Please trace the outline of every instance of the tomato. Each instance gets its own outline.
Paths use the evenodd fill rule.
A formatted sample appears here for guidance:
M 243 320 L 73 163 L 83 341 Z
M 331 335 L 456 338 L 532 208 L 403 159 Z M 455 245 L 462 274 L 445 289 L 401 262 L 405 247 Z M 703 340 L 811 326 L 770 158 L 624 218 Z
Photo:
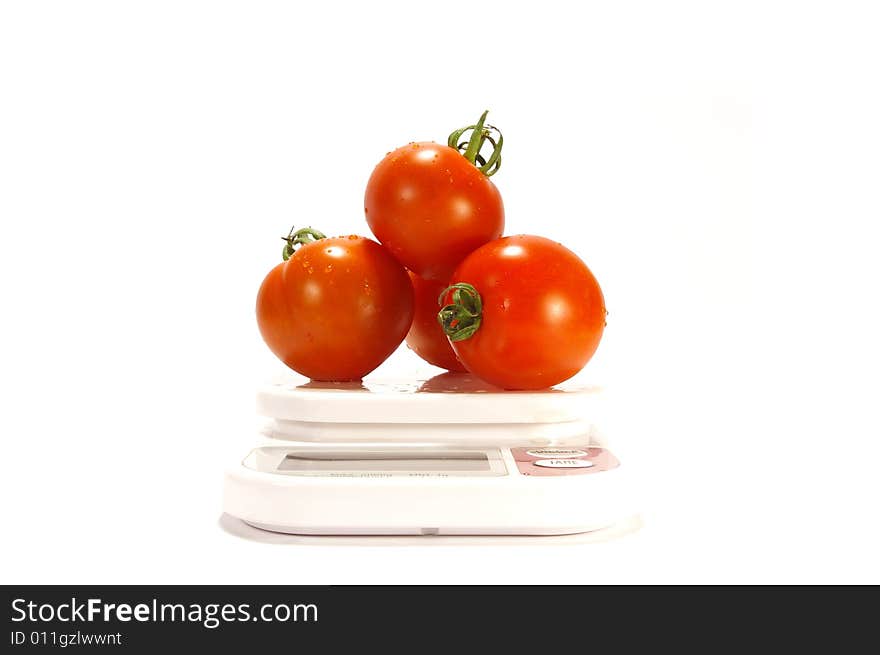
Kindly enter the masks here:
M 314 231 L 301 230 L 289 236 L 285 254 L 289 258 L 271 270 L 260 287 L 256 306 L 257 320 L 262 337 L 274 354 L 293 370 L 314 380 L 335 381 L 358 380 L 379 366 L 401 343 L 410 327 L 414 310 L 413 289 L 406 271 L 381 245 L 367 238 L 356 236 L 324 238 L 305 244 L 303 234 L 323 235 Z M 294 246 L 304 243 L 297 251 L 291 252 Z
M 364 203 L 367 222 L 374 235 L 404 265 L 422 278 L 440 281 L 448 280 L 457 264 L 478 247 L 502 235 L 504 224 L 504 210 L 501 195 L 489 177 L 497 168 L 502 139 L 495 141 L 490 135 L 495 128 L 483 125 L 484 115 L 477 124 L 452 133 L 449 146 L 429 142 L 412 143 L 391 152 L 377 165 L 367 184 Z M 473 145 L 464 155 L 452 146 L 466 129 L 472 129 L 480 138 L 471 138 Z M 487 162 L 479 154 L 479 148 L 488 139 L 496 148 Z
M 483 246 L 467 257 L 456 270 L 439 315 L 456 354 L 468 370 L 489 383 L 507 389 L 533 390 L 546 388 L 570 378 L 583 368 L 597 349 L 605 326 L 606 311 L 602 292 L 590 269 L 572 252 L 560 244 L 542 237 L 521 235 L 499 239 Z
M 437 319 L 438 299 L 441 293 L 448 286 L 446 282 L 425 280 L 409 272 L 415 295 L 415 312 L 412 325 L 406 337 L 406 343 L 418 356 L 433 365 L 453 371 L 462 372 L 466 370 L 458 360 L 447 337 Z

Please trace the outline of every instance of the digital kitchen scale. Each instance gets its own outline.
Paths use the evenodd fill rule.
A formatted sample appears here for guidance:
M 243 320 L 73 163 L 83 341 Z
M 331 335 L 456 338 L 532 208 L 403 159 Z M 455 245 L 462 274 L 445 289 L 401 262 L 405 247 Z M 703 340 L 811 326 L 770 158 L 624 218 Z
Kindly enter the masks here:
M 258 392 L 258 411 L 271 419 L 254 449 L 225 475 L 223 511 L 255 527 L 271 531 L 307 535 L 547 535 L 581 533 L 607 527 L 634 514 L 624 468 L 607 447 L 595 423 L 601 414 L 600 388 L 562 385 L 542 392 L 508 392 L 490 387 L 469 375 L 448 373 L 424 382 L 367 381 L 354 384 L 314 383 L 291 376 L 271 383 Z

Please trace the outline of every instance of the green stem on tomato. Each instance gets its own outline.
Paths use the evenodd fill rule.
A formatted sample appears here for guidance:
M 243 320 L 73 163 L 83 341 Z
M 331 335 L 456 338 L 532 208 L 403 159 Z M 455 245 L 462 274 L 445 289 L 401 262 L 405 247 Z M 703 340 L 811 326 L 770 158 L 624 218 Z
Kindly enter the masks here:
M 449 135 L 447 145 L 462 152 L 463 156 L 487 176 L 491 176 L 497 172 L 501 164 L 501 151 L 503 144 L 503 136 L 498 128 L 484 123 L 488 113 L 486 109 L 476 124 L 460 128 Z M 486 142 L 490 143 L 493 149 L 487 161 L 480 152 Z M 467 141 L 459 141 L 467 131 L 472 131 Z M 497 135 L 497 139 L 493 137 L 493 133 Z
M 286 242 L 282 254 L 283 260 L 286 261 L 292 256 L 298 247 L 318 240 L 328 238 L 323 233 L 310 227 L 302 228 L 295 231 L 295 225 L 286 237 L 281 238 Z
M 438 304 L 442 306 L 437 316 L 438 321 L 447 337 L 453 342 L 465 340 L 472 337 L 479 330 L 482 320 L 482 299 L 476 288 L 467 283 L 455 283 L 443 290 L 438 299 Z M 444 305 L 445 298 L 450 291 L 452 292 L 452 303 Z

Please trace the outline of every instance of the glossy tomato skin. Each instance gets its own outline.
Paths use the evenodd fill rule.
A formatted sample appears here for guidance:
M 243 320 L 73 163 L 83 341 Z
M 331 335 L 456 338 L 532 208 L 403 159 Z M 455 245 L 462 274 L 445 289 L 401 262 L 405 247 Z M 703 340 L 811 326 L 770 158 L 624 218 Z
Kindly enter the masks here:
M 415 311 L 412 325 L 406 337 L 406 343 L 419 357 L 431 364 L 450 371 L 461 372 L 467 371 L 458 359 L 437 319 L 439 307 L 438 300 L 448 283 L 422 279 L 413 273 L 409 272 L 415 295 Z
M 368 182 L 365 194 L 365 212 L 367 221 L 374 235 L 407 268 L 423 278 L 439 281 L 448 280 L 458 263 L 478 247 L 501 236 L 504 226 L 504 210 L 501 195 L 491 180 L 454 148 L 434 143 L 423 142 L 409 144 L 390 153 L 377 165 Z
M 314 380 L 339 381 L 358 380 L 379 366 L 401 343 L 410 327 L 414 310 L 413 289 L 406 271 L 380 244 L 362 237 L 350 236 L 324 239 L 301 246 L 290 258 L 270 271 L 259 289 L 256 308 L 258 324 L 262 337 L 274 354 L 293 370 Z
M 560 244 L 542 237 L 522 235 L 503 238 L 485 245 L 466 258 L 454 273 L 452 281 L 470 283 L 480 293 L 483 306 L 482 323 L 471 338 L 452 343 L 456 354 L 469 371 L 491 384 L 507 389 L 534 390 L 546 388 L 572 377 L 586 365 L 598 347 L 605 325 L 606 313 L 603 295 L 598 283 L 590 270 L 575 254 Z

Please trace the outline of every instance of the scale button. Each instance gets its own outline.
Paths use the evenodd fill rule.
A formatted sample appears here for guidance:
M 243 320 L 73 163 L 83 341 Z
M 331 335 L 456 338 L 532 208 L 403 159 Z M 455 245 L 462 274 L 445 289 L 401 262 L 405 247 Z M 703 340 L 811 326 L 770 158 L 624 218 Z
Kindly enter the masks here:
M 534 461 L 533 464 L 537 466 L 552 468 L 585 468 L 593 466 L 593 463 L 589 461 L 580 459 L 546 459 Z
M 554 448 L 540 448 L 526 451 L 527 455 L 538 458 L 575 458 L 589 455 L 586 451 L 578 449 Z

